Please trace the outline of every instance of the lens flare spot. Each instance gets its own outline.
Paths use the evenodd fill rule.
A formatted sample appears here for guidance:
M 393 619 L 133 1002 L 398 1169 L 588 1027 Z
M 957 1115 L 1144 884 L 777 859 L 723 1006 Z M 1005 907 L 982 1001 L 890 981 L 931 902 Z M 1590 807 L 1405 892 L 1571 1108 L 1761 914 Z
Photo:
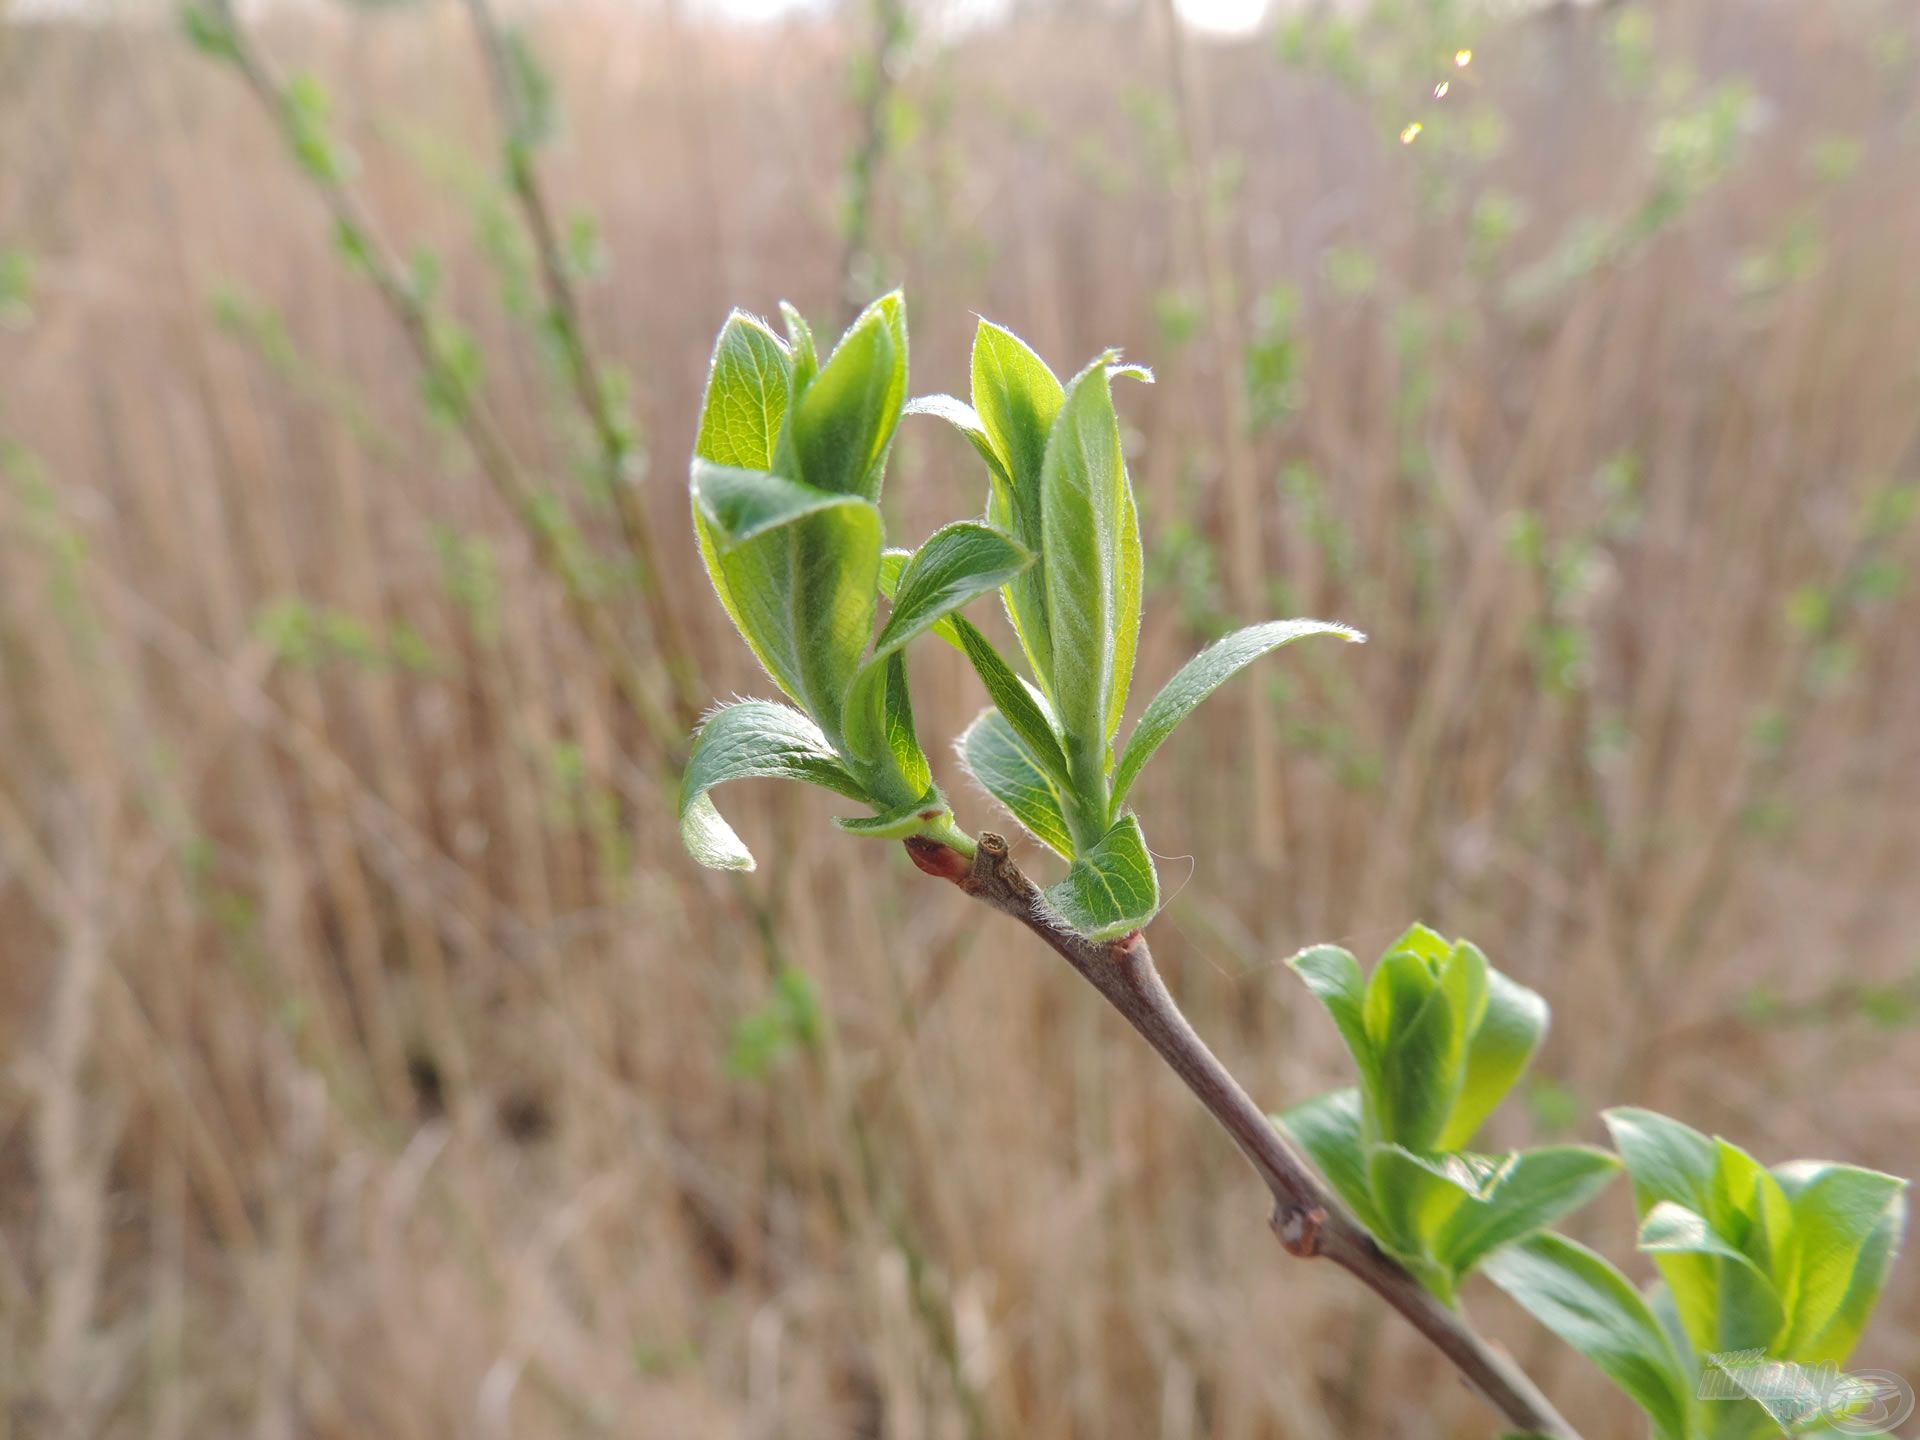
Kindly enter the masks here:
M 1399 138 L 1402 145 L 1411 145 L 1422 132 L 1424 127 L 1421 122 L 1415 121 L 1410 123 L 1400 132 Z
M 1445 98 L 1450 90 L 1450 82 L 1443 81 L 1434 86 L 1433 95 L 1436 100 Z
M 1465 69 L 1473 60 L 1473 51 L 1468 48 L 1463 48 L 1456 51 L 1454 58 L 1455 67 Z

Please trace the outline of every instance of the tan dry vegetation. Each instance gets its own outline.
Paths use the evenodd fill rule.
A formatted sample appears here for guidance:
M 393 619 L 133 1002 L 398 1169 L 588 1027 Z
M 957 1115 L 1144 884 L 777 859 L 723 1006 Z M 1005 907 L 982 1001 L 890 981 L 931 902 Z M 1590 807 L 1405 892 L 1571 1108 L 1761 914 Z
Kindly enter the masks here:
M 724 798 L 764 865 L 739 881 L 697 872 L 676 844 L 669 767 L 454 436 L 424 420 L 398 332 L 329 248 L 324 216 L 233 79 L 133 24 L 0 32 L 0 242 L 38 257 L 32 320 L 0 340 L 0 972 L 0 1435 L 206 1437 L 1284 1437 L 1486 1434 L 1487 1416 L 1368 1298 L 1267 1243 L 1257 1185 L 1179 1089 L 1050 956 L 921 879 L 893 850 L 836 836 L 818 798 L 752 785 Z M 1414 148 L 1392 144 L 1395 117 L 1252 46 L 1197 49 L 1190 110 L 1171 105 L 1165 35 L 1151 19 L 1035 21 L 916 57 L 904 83 L 914 110 L 879 184 L 878 273 L 910 288 L 917 390 L 961 387 L 971 310 L 1012 323 L 1063 369 L 1107 343 L 1158 366 L 1159 385 L 1125 392 L 1155 572 L 1140 683 L 1152 687 L 1224 617 L 1319 613 L 1367 628 L 1372 644 L 1278 657 L 1180 734 L 1139 797 L 1173 900 L 1155 944 L 1193 1018 L 1260 1098 L 1274 1104 L 1346 1081 L 1332 1034 L 1278 962 L 1303 943 L 1337 938 L 1369 957 L 1413 917 L 1471 937 L 1556 1006 L 1543 1072 L 1579 1101 L 1503 1116 L 1499 1139 L 1596 1132 L 1600 1103 L 1650 1101 L 1778 1159 L 1807 1153 L 1920 1170 L 1912 1013 L 1920 916 L 1920 643 L 1909 589 L 1796 632 L 1789 596 L 1916 560 L 1911 529 L 1861 545 L 1862 506 L 1888 482 L 1920 480 L 1920 137 L 1912 20 L 1897 3 L 1784 7 L 1730 1 L 1663 8 L 1654 53 L 1706 77 L 1674 96 L 1632 93 L 1607 41 L 1618 11 L 1483 31 L 1470 80 Z M 612 277 L 589 293 L 592 340 L 631 372 L 651 462 L 642 487 L 706 694 L 765 693 L 686 547 L 682 473 L 709 340 L 729 305 L 839 302 L 838 179 L 856 133 L 835 33 L 717 34 L 626 14 L 573 9 L 544 18 L 569 124 L 546 169 L 554 194 L 600 216 Z M 274 26 L 271 50 L 328 76 L 387 232 L 444 255 L 452 303 L 489 355 L 490 392 L 527 467 L 579 500 L 579 442 L 539 349 L 504 314 L 461 185 L 493 131 L 460 15 L 448 9 Z M 1528 305 L 1503 304 L 1504 284 L 1588 217 L 1624 217 L 1653 193 L 1648 128 L 1739 72 L 1762 103 L 1730 175 L 1648 243 Z M 1299 403 L 1245 446 L 1222 444 L 1238 343 L 1262 337 L 1259 296 L 1298 287 Z M 971 509 L 982 486 L 949 435 L 911 427 L 889 483 L 896 541 Z M 761 1080 L 728 1073 L 729 1040 L 786 965 L 812 976 L 829 1023 Z M 1612 1392 L 1478 1291 L 1472 1301 L 1594 1436 L 1630 1433 Z M 1920 1375 L 1912 1268 L 1891 1287 L 1860 1362 Z M 212 320 L 222 286 L 279 311 L 296 353 L 279 363 Z M 982 699 L 932 646 L 922 734 L 944 744 Z M 1495 186 L 1528 210 L 1508 249 L 1475 259 L 1466 214 Z M 1819 231 L 1818 262 L 1742 294 L 1741 257 L 1779 253 L 1803 216 Z M 1559 550 L 1591 541 L 1557 586 L 1510 539 L 1524 511 Z M 1616 1187 L 1586 1229 L 1629 1266 L 1626 1197 Z M 1591 652 L 1570 686 L 1549 683 L 1543 626 Z M 627 588 L 604 598 L 643 664 L 655 645 Z M 1473 112 L 1501 118 L 1498 150 L 1459 154 Z M 580 498 L 590 544 L 614 553 L 610 515 Z M 1221 305 L 1158 323 L 1212 279 Z M 1238 747 L 1264 732 L 1267 760 L 1250 783 Z

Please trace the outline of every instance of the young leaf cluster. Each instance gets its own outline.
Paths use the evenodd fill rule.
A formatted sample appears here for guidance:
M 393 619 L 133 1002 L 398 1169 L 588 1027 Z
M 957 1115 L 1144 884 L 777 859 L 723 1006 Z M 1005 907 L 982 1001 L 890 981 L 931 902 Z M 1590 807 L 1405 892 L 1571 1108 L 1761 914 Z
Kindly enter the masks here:
M 1123 748 L 1116 748 L 1131 685 L 1142 617 L 1142 541 L 1111 385 L 1118 376 L 1150 380 L 1150 374 L 1106 351 L 1065 383 L 1011 331 L 982 320 L 971 353 L 971 402 L 942 394 L 913 401 L 908 410 L 944 419 L 970 441 L 988 473 L 986 520 L 1038 556 L 1036 563 L 1004 585 L 1002 597 L 1029 674 L 1020 676 L 975 627 L 959 620 L 952 638 L 968 656 L 994 704 L 964 733 L 958 749 L 966 770 L 1036 838 L 1070 862 L 1069 873 L 1047 896 L 1075 930 L 1093 939 L 1114 938 L 1147 923 L 1160 906 L 1158 880 L 1140 825 L 1126 801 L 1150 755 L 1203 699 L 1250 661 L 1292 640 L 1320 632 L 1361 639 L 1346 627 L 1308 620 L 1269 622 L 1236 632 L 1189 661 L 1142 713 Z
M 905 303 L 894 293 L 865 310 L 823 359 L 802 316 L 783 306 L 785 334 L 736 312 L 717 340 L 690 473 L 695 537 L 718 597 L 785 701 L 743 700 L 716 708 L 696 734 L 679 801 L 683 839 L 703 864 L 751 869 L 751 857 L 709 799 L 717 784 L 757 775 L 806 780 L 873 811 L 838 823 L 855 834 L 922 840 L 975 856 L 934 779 L 915 727 L 905 654 L 928 631 L 965 654 L 991 701 L 958 742 L 969 775 L 1069 866 L 1038 925 L 1069 957 L 1145 925 L 1160 905 L 1157 876 L 1129 796 L 1147 762 L 1198 704 L 1251 660 L 1306 634 L 1360 635 L 1317 620 L 1274 621 L 1235 631 L 1195 656 L 1152 698 L 1120 744 L 1142 621 L 1142 539 L 1111 389 L 1115 376 L 1149 377 L 1105 352 L 1065 384 L 1012 333 L 983 320 L 973 343 L 970 400 L 940 395 L 909 401 Z M 1576 1144 L 1494 1153 L 1475 1141 L 1541 1046 L 1550 1020 L 1543 998 L 1492 968 L 1479 948 L 1414 925 L 1365 976 L 1351 953 L 1328 945 L 1301 952 L 1291 964 L 1329 1014 L 1353 1059 L 1359 1082 L 1274 1117 L 1355 1217 L 1399 1263 L 1388 1286 L 1420 1284 L 1448 1308 L 1477 1270 L 1603 1371 L 1646 1415 L 1657 1440 L 1724 1440 L 1842 1428 L 1866 1396 L 1832 1388 L 1886 1281 L 1905 1222 L 1905 1181 L 1850 1166 L 1803 1161 L 1766 1169 L 1739 1148 L 1642 1109 L 1607 1113 L 1615 1152 Z M 892 438 L 907 413 L 943 418 L 972 444 L 988 474 L 985 515 L 943 526 L 914 550 L 888 549 L 879 504 Z M 1661 1277 L 1643 1294 L 1604 1258 L 1547 1228 L 1591 1200 L 1623 1166 L 1632 1178 L 1643 1250 Z M 1023 662 L 1018 669 L 961 610 L 999 591 Z M 1517 1391 L 1509 1411 L 1537 1421 L 1542 1408 Z
M 716 343 L 690 472 L 696 541 L 719 599 L 768 675 L 793 703 L 744 701 L 714 710 L 695 738 L 680 797 L 682 838 L 696 858 L 718 868 L 751 869 L 752 857 L 714 807 L 708 792 L 725 781 L 754 775 L 808 780 L 868 806 L 874 814 L 840 822 L 853 832 L 890 839 L 922 834 L 963 842 L 916 735 L 904 653 L 911 641 L 1030 567 L 1034 557 L 1004 532 L 973 522 L 947 526 L 888 567 L 894 584 L 891 612 L 875 634 L 885 543 L 879 504 L 887 458 L 907 396 L 908 340 L 904 300 L 892 293 L 864 310 L 824 360 L 799 312 L 784 306 L 785 337 L 743 312 L 730 317 Z
M 1107 351 L 1065 383 L 1013 333 L 983 320 L 972 347 L 971 402 L 941 395 L 908 401 L 906 308 L 897 293 L 872 304 L 823 361 L 800 314 L 784 306 L 785 336 L 738 312 L 724 326 L 714 353 L 690 476 L 696 536 L 716 591 L 749 646 L 793 706 L 748 701 L 716 711 L 698 735 L 681 796 L 683 838 L 707 865 L 747 869 L 752 860 L 707 796 L 720 782 L 759 774 L 804 779 L 871 806 L 873 817 L 841 822 L 853 832 L 895 839 L 924 834 L 970 850 L 933 778 L 915 730 L 904 650 L 930 630 L 966 655 L 992 702 L 959 740 L 960 759 L 973 778 L 1071 868 L 1047 896 L 1069 927 L 1092 940 L 1115 938 L 1145 924 L 1160 907 L 1158 877 L 1128 795 L 1148 759 L 1206 696 L 1255 657 L 1308 634 L 1362 638 L 1346 627 L 1306 620 L 1268 622 L 1235 632 L 1189 661 L 1142 713 L 1123 749 L 1115 746 L 1127 702 L 1142 619 L 1142 542 L 1111 389 L 1114 377 L 1151 378 Z M 914 551 L 886 549 L 879 503 L 892 436 L 903 413 L 943 418 L 969 439 L 988 472 L 985 515 L 944 526 Z M 1000 590 L 1025 665 L 1023 675 L 960 610 L 987 591 Z M 875 635 L 879 598 L 891 607 Z
M 1765 1168 L 1740 1147 L 1643 1108 L 1617 1108 L 1603 1116 L 1630 1177 L 1639 1219 L 1638 1248 L 1652 1258 L 1660 1278 L 1643 1297 L 1603 1258 L 1560 1236 L 1541 1235 L 1489 1263 L 1489 1276 L 1559 1337 L 1581 1350 L 1646 1411 L 1658 1440 L 1751 1440 L 1782 1434 L 1847 1433 L 1849 1415 L 1872 1396 L 1840 1376 L 1888 1278 L 1906 1224 L 1906 1181 L 1854 1166 L 1803 1159 Z
M 1495 1155 L 1470 1149 L 1473 1137 L 1519 1078 L 1547 1032 L 1548 1009 L 1541 997 L 1491 968 L 1479 950 L 1416 925 L 1397 941 L 1367 978 L 1347 951 L 1324 945 L 1300 953 L 1290 963 L 1329 1014 L 1354 1060 L 1361 1083 L 1298 1105 L 1275 1118 L 1373 1234 L 1440 1298 L 1452 1304 L 1463 1277 L 1477 1268 L 1568 1344 L 1581 1351 L 1645 1412 L 1657 1440 L 1738 1440 L 1821 1431 L 1859 1402 L 1834 1385 L 1887 1279 L 1905 1225 L 1905 1181 L 1848 1165 L 1798 1161 L 1766 1169 L 1740 1148 L 1645 1109 L 1617 1108 L 1604 1114 L 1617 1155 L 1587 1146 L 1555 1146 Z M 1660 1278 L 1645 1295 L 1597 1253 L 1545 1228 L 1590 1200 L 1623 1164 L 1634 1186 L 1641 1251 L 1652 1257 Z
M 1469 1148 L 1484 1122 L 1521 1076 L 1547 1031 L 1549 1010 L 1540 996 L 1492 968 L 1477 947 L 1416 925 L 1401 936 L 1366 979 L 1351 953 L 1329 945 L 1306 950 L 1289 962 L 1332 1017 L 1358 1069 L 1360 1086 L 1314 1098 L 1275 1119 L 1312 1158 L 1357 1216 L 1441 1299 L 1451 1301 L 1462 1279 L 1500 1247 L 1526 1237 L 1587 1202 L 1620 1168 L 1614 1156 L 1589 1146 L 1567 1145 L 1494 1155 Z

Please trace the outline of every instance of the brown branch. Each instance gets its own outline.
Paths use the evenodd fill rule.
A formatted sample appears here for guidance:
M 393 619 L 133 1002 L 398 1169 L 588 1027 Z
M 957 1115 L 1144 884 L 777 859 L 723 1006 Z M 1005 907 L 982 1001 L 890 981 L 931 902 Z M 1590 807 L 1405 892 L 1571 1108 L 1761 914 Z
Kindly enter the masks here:
M 1349 1272 L 1408 1320 L 1513 1427 L 1554 1440 L 1579 1440 L 1578 1433 L 1509 1357 L 1483 1340 L 1459 1314 L 1441 1303 L 1381 1248 L 1240 1086 L 1194 1030 L 1165 987 L 1141 931 L 1102 944 L 1075 935 L 1010 857 L 1005 839 L 985 832 L 971 861 L 933 840 L 917 837 L 904 842 L 915 865 L 1023 924 L 1041 938 L 1111 1003 L 1186 1084 L 1235 1143 L 1267 1187 L 1274 1201 L 1272 1228 L 1289 1255 L 1327 1259 Z

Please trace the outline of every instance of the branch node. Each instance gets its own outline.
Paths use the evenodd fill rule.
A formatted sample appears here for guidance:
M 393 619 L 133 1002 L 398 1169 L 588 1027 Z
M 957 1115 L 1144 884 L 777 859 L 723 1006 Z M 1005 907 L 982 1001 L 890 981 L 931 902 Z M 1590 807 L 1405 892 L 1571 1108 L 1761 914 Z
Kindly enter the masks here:
M 1308 1207 L 1291 1203 L 1284 1203 L 1276 1207 L 1271 1224 L 1284 1250 L 1297 1258 L 1313 1258 L 1319 1255 L 1321 1227 L 1327 1216 L 1325 1209 L 1318 1206 Z

